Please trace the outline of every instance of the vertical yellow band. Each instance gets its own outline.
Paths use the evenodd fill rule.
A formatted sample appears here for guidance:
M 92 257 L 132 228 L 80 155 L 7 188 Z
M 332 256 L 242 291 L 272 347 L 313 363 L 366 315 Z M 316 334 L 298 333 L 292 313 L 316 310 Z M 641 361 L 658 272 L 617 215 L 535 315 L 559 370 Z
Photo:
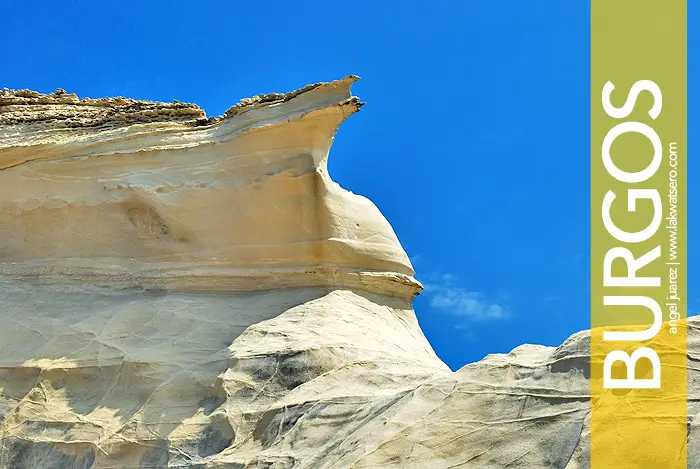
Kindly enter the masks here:
M 591 441 L 591 469 L 687 469 L 686 442 L 687 430 L 686 239 L 686 0 L 591 0 Z

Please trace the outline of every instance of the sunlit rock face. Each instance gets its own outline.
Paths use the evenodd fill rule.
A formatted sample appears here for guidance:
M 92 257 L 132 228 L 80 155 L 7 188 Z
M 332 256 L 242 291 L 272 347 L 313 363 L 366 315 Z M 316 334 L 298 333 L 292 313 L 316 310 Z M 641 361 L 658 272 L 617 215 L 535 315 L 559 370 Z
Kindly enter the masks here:
M 231 108 L 223 118 L 207 119 L 195 105 L 147 103 L 119 98 L 108 100 L 80 100 L 72 95 L 40 95 L 29 92 L 6 92 L 0 96 L 0 230 L 0 270 L 15 279 L 33 279 L 64 285 L 66 281 L 128 287 L 228 292 L 315 286 L 369 286 L 378 292 L 391 291 L 405 297 L 417 293 L 419 286 L 412 278 L 413 270 L 390 225 L 372 203 L 337 186 L 328 175 L 326 161 L 335 130 L 361 104 L 348 91 L 355 77 L 313 86 L 285 95 L 265 95 Z
M 25 90 L 0 92 L 0 448 L 0 469 L 228 468 L 307 469 L 588 468 L 588 335 L 578 333 L 560 347 L 521 346 L 508 355 L 494 355 L 453 374 L 436 356 L 420 330 L 411 303 L 420 288 L 409 261 L 387 221 L 369 200 L 342 189 L 329 178 L 326 162 L 336 128 L 361 105 L 349 92 L 355 76 L 282 95 L 263 95 L 234 106 L 221 118 L 207 118 L 195 104 L 142 102 L 122 98 L 88 100 L 60 91 L 47 96 Z M 698 336 L 691 326 L 691 350 Z

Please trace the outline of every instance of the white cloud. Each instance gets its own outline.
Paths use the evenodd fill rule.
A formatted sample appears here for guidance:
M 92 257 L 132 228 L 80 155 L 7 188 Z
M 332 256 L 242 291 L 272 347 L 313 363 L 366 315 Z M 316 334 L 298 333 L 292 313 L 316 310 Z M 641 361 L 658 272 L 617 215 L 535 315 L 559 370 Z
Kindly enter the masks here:
M 423 255 L 419 253 L 414 255 L 409 255 L 409 258 L 411 263 L 415 268 L 421 261 L 423 256 L 421 256 Z
M 489 298 L 481 292 L 470 291 L 455 284 L 456 278 L 450 274 L 434 274 L 429 276 L 430 282 L 425 284 L 425 293 L 430 299 L 429 303 L 430 307 L 443 312 L 479 321 L 507 319 L 511 314 L 509 308 Z

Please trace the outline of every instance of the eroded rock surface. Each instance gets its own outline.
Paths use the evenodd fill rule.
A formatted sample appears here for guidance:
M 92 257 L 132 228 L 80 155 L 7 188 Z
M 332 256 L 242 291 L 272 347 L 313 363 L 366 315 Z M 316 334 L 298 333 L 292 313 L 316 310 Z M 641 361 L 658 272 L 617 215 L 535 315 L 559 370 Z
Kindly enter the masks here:
M 155 103 L 118 98 L 87 101 L 60 90 L 51 95 L 4 90 L 0 98 L 0 469 L 247 468 L 354 468 L 588 468 L 587 334 L 576 334 L 559 348 L 523 346 L 504 356 L 490 356 L 453 374 L 436 356 L 418 326 L 411 302 L 420 289 L 411 265 L 388 222 L 370 201 L 340 188 L 328 175 L 326 162 L 335 131 L 362 104 L 349 93 L 355 77 L 313 85 L 291 93 L 264 95 L 244 101 L 219 118 L 207 118 L 196 105 Z M 691 345 L 698 342 L 697 328 L 691 327 Z

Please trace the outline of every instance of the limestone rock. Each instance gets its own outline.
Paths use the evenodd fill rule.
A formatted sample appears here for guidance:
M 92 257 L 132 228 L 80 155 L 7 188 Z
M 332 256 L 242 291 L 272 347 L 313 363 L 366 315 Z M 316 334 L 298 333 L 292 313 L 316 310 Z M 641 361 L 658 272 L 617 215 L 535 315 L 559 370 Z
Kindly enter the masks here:
M 314 85 L 287 95 L 268 95 L 248 100 L 226 112 L 229 117 L 208 120 L 195 105 L 148 103 L 121 98 L 86 101 L 66 94 L 44 96 L 31 92 L 3 92 L 0 110 L 0 208 L 0 273 L 14 279 L 37 279 L 47 283 L 90 282 L 109 286 L 228 292 L 315 286 L 356 286 L 409 297 L 421 287 L 412 277 L 414 272 L 390 225 L 372 203 L 339 187 L 327 176 L 326 159 L 335 131 L 342 121 L 361 107 L 358 99 L 349 95 L 354 76 L 336 82 Z
M 119 98 L 89 100 L 58 90 L 49 96 L 26 90 L 0 92 L 0 434 L 0 469 L 251 468 L 286 469 L 415 468 L 588 468 L 588 427 L 587 334 L 576 334 L 559 348 L 523 346 L 504 356 L 490 356 L 453 374 L 437 357 L 420 330 L 411 303 L 421 287 L 390 225 L 370 201 L 340 188 L 328 175 L 326 161 L 336 128 L 362 104 L 350 94 L 351 78 L 311 85 L 292 93 L 263 95 L 242 102 L 218 118 L 207 118 L 195 104 L 155 103 Z M 694 322 L 691 341 L 697 351 L 699 336 Z

